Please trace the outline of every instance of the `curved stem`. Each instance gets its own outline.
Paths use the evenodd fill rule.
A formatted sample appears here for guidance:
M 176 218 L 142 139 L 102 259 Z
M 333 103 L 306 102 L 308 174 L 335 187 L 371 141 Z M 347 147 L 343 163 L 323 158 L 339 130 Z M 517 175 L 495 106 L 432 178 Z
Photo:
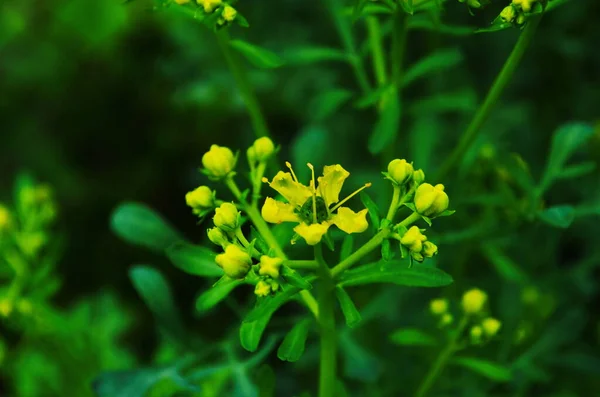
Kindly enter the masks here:
M 246 72 L 234 55 L 229 46 L 229 37 L 226 29 L 222 29 L 216 33 L 217 40 L 219 45 L 233 76 L 250 116 L 253 129 L 257 137 L 270 136 L 267 124 L 253 89 L 248 79 Z
M 393 185 L 393 194 L 392 201 L 388 210 L 388 212 L 386 218 L 388 221 L 393 222 L 393 219 L 396 213 L 399 206 L 400 196 L 401 192 L 401 188 L 397 185 Z
M 314 247 L 316 261 L 319 263 L 319 273 L 320 277 L 318 302 L 320 315 L 319 319 L 320 329 L 320 367 L 319 390 L 319 397 L 330 397 L 335 395 L 336 379 L 336 348 L 335 309 L 334 282 L 329 268 L 325 262 L 323 256 L 321 242 Z
M 450 155 L 442 165 L 436 175 L 435 180 L 443 180 L 449 172 L 464 155 L 475 141 L 483 125 L 490 113 L 493 107 L 511 79 L 526 50 L 530 44 L 542 16 L 535 16 L 528 22 L 516 43 L 511 53 L 487 94 L 486 98 L 477 111 L 469 125 L 461 137 L 458 144 Z

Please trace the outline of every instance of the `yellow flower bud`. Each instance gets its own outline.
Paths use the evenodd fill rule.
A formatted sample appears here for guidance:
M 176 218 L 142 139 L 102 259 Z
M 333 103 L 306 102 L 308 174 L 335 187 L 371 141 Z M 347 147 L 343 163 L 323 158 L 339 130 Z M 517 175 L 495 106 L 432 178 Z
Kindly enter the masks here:
M 222 3 L 222 1 L 220 0 L 197 0 L 198 5 L 202 6 L 204 10 L 206 13 L 210 13 Z
M 247 154 L 248 158 L 251 162 L 258 161 L 263 162 L 268 160 L 275 152 L 275 146 L 271 139 L 267 137 L 262 137 L 254 141 L 252 146 L 248 149 Z M 225 9 L 223 12 L 225 18 Z
M 430 302 L 430 312 L 436 315 L 441 315 L 447 312 L 448 308 L 448 301 L 445 299 L 435 299 Z
M 269 295 L 271 291 L 271 285 L 267 282 L 263 280 L 261 280 L 256 284 L 254 294 L 260 297 L 265 297 Z
M 281 267 L 283 263 L 283 259 L 279 258 L 274 258 L 264 255 L 260 259 L 259 275 L 264 276 L 269 276 L 275 279 L 279 277 Z
M 502 325 L 500 321 L 494 318 L 490 317 L 483 320 L 482 325 L 483 330 L 488 337 L 492 337 L 496 335 L 500 329 Z
M 527 16 L 523 15 L 525 14 L 520 14 L 517 18 L 516 22 L 520 25 L 524 24 L 527 20 Z
M 228 22 L 230 22 L 234 20 L 237 14 L 237 11 L 232 7 L 228 5 L 226 5 L 223 9 L 222 14 L 221 14 L 224 20 Z
M 423 183 L 417 188 L 414 199 L 414 202 L 417 212 L 422 215 L 433 218 L 439 215 L 447 209 L 449 205 L 449 197 L 444 191 L 444 185 L 438 184 L 434 186 L 428 183 Z
M 189 0 L 175 0 L 175 3 L 179 5 L 183 5 L 188 3 L 191 1 Z
M 477 326 L 473 326 L 470 330 L 471 341 L 476 344 L 480 343 L 481 341 L 481 337 L 483 333 L 481 326 L 475 325 Z
M 531 11 L 533 3 L 537 2 L 535 1 L 537 0 L 513 0 L 512 3 L 514 6 L 518 7 L 520 6 L 523 11 L 527 12 Z
M 451 313 L 446 313 L 442 315 L 442 317 L 440 323 L 441 326 L 446 326 L 452 324 L 453 320 L 454 322 L 454 318 Z
M 423 244 L 423 248 L 422 253 L 424 257 L 430 258 L 437 254 L 438 252 L 438 248 L 436 245 L 429 241 L 425 241 Z
M 480 312 L 483 308 L 487 300 L 487 294 L 479 289 L 475 288 L 465 292 L 462 298 L 462 307 L 465 313 L 470 314 L 474 314 Z
M 240 214 L 237 209 L 235 205 L 231 203 L 223 203 L 220 207 L 216 208 L 214 218 L 213 216 L 213 221 L 216 226 L 226 232 L 233 232 L 239 227 L 240 219 Z
M 388 165 L 388 173 L 395 183 L 399 185 L 403 185 L 409 182 L 413 176 L 414 170 L 412 165 L 403 159 L 393 159 Z
M 417 253 L 421 252 L 423 248 L 423 242 L 426 241 L 427 237 L 421 233 L 420 229 L 416 226 L 412 226 L 400 239 L 401 244 L 407 247 L 411 251 Z
M 501 18 L 503 22 L 512 22 L 515 18 L 517 13 L 512 5 L 508 5 L 510 6 L 505 7 L 500 14 L 500 18 Z
M 222 230 L 217 227 L 213 228 L 209 228 L 207 232 L 209 240 L 213 243 L 222 247 L 225 247 L 229 244 L 229 240 L 227 234 Z
M 0 299 L 0 316 L 4 317 L 8 317 L 11 313 L 13 309 L 13 305 L 12 301 L 11 301 L 6 298 L 2 298 L 4 299 Z
M 419 170 L 414 171 L 413 176 L 413 180 L 414 182 L 417 186 L 423 183 L 425 179 L 425 175 L 423 170 L 421 169 L 417 169 Z
M 204 209 L 213 207 L 214 203 L 214 198 L 213 193 L 209 187 L 205 186 L 201 186 L 188 193 L 187 192 L 185 197 L 186 203 L 188 206 L 194 209 Z
M 202 156 L 202 163 L 209 175 L 215 178 L 222 178 L 228 175 L 234 168 L 236 163 L 236 159 L 233 153 L 229 148 L 216 145 L 211 145 L 211 149 Z
M 2 231 L 7 230 L 10 228 L 12 221 L 11 219 L 11 215 L 9 211 L 6 207 L 1 204 L 0 205 L 0 233 L 2 233 Z
M 244 278 L 249 271 L 252 264 L 251 258 L 249 254 L 237 245 L 231 244 L 225 248 L 225 252 L 216 256 L 216 262 L 223 270 L 226 276 L 236 279 Z

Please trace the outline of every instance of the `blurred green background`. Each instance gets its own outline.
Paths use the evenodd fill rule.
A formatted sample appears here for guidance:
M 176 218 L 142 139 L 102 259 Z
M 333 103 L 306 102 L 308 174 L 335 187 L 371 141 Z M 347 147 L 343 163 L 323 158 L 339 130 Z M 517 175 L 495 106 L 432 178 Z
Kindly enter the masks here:
M 51 0 L 46 2 L 6 0 L 0 4 L 0 200 L 8 202 L 17 173 L 24 170 L 53 187 L 59 210 L 57 229 L 66 235 L 66 246 L 57 270 L 64 283 L 54 302 L 62 309 L 105 290 L 113 290 L 134 323 L 121 341 L 142 363 L 149 362 L 157 342 L 151 316 L 131 285 L 127 272 L 133 262 L 157 264 L 176 290 L 175 298 L 184 313 L 191 312 L 197 289 L 208 284 L 176 270 L 162 257 L 122 243 L 109 229 L 109 216 L 121 201 L 141 201 L 154 208 L 193 241 L 202 241 L 205 233 L 184 203 L 184 193 L 206 181 L 197 171 L 202 154 L 214 143 L 244 150 L 255 139 L 244 105 L 212 33 L 192 18 L 166 10 L 153 10 L 153 2 L 142 0 L 125 3 L 115 0 Z M 308 152 L 316 166 L 340 162 L 355 175 L 356 186 L 367 179 L 376 180 L 384 162 L 369 153 L 365 145 L 378 115 L 370 109 L 355 109 L 349 103 L 325 121 L 317 116 L 318 94 L 337 87 L 359 92 L 350 66 L 334 62 L 303 64 L 294 58 L 294 49 L 304 46 L 341 47 L 341 42 L 326 7 L 318 1 L 268 0 L 257 2 L 242 0 L 236 6 L 251 24 L 249 29 L 233 27 L 230 35 L 267 48 L 289 61 L 282 68 L 262 70 L 247 66 L 274 140 L 283 147 L 279 158 L 306 162 Z M 511 82 L 482 131 L 485 139 L 504 152 L 518 152 L 528 163 L 534 175 L 539 175 L 545 163 L 553 130 L 568 121 L 595 122 L 600 119 L 600 24 L 600 3 L 592 0 L 572 1 L 544 16 L 533 42 Z M 407 116 L 392 154 L 427 165 L 426 172 L 433 172 L 455 143 L 509 53 L 520 31 L 510 28 L 501 32 L 462 36 L 445 35 L 416 29 L 409 34 L 406 61 L 407 65 L 440 48 L 458 49 L 464 58 L 457 67 L 434 74 L 410 87 L 402 95 Z M 557 272 L 581 254 L 579 248 L 598 237 L 597 218 L 552 238 L 559 269 L 537 268 L 536 273 Z M 500 1 L 471 17 L 463 3 L 446 2 L 443 22 L 484 28 L 506 5 Z M 568 182 L 564 188 L 553 189 L 545 200 L 551 204 L 598 198 L 598 172 L 583 182 Z M 588 318 L 583 340 L 598 347 L 598 292 L 585 298 Z M 210 338 L 220 334 L 223 327 L 236 324 L 227 313 L 216 313 L 193 328 Z M 546 242 L 533 240 L 537 234 L 530 231 L 531 244 L 520 246 L 524 257 L 548 254 Z M 468 190 L 464 181 L 452 187 L 453 174 L 445 183 L 452 198 Z M 365 25 L 360 21 L 354 25 L 359 48 L 364 43 Z M 422 147 L 416 132 L 427 128 L 431 133 L 426 149 Z M 474 266 L 469 281 L 490 275 Z M 599 153 L 597 138 L 590 152 L 597 161 Z M 376 201 L 387 203 L 383 191 Z M 368 58 L 369 79 L 373 80 Z

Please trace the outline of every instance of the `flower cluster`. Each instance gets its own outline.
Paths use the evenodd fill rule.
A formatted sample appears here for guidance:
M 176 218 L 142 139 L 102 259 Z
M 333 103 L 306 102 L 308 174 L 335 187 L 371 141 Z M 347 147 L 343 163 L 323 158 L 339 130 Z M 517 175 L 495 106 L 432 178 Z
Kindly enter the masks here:
M 457 0 L 461 3 L 466 3 L 466 4 L 469 8 L 478 9 L 479 9 L 491 3 L 491 0 Z
M 247 27 L 248 25 L 246 20 L 239 14 L 237 10 L 228 3 L 222 0 L 196 0 L 196 4 L 190 0 L 174 0 L 175 3 L 181 6 L 194 7 L 205 16 L 205 21 L 214 27 L 222 27 L 227 25 L 234 21 L 238 22 L 242 26 Z
M 512 0 L 512 3 L 503 9 L 499 16 L 502 21 L 506 23 L 513 23 L 518 25 L 522 25 L 527 21 L 529 14 L 542 10 L 545 4 L 544 0 Z

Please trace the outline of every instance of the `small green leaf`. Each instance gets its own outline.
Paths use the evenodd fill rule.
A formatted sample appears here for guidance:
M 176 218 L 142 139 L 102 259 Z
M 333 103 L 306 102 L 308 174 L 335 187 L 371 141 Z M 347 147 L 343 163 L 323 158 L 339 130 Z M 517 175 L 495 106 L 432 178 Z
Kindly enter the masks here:
M 308 290 L 312 289 L 312 284 L 303 277 L 299 273 L 287 266 L 283 265 L 281 269 L 281 274 L 288 283 L 295 287 Z
M 204 247 L 190 244 L 183 242 L 178 242 L 171 246 L 166 251 L 166 255 L 175 266 L 189 274 L 206 277 L 219 277 L 223 275 L 223 270 L 215 263 L 215 254 L 210 250 Z
M 345 318 L 347 324 L 350 328 L 354 328 L 356 326 L 362 321 L 362 317 L 360 313 L 357 309 L 348 293 L 341 287 L 337 286 L 335 290 L 337 298 Z
M 412 15 L 414 14 L 414 11 L 413 0 L 401 0 L 399 1 L 402 8 L 407 14 Z
M 475 30 L 475 33 L 485 33 L 494 32 L 507 29 L 512 27 L 512 23 L 508 22 L 503 22 L 501 18 L 498 16 L 492 23 L 489 27 L 485 28 L 482 28 Z
M 238 12 L 236 15 L 235 21 L 238 25 L 242 27 L 247 28 L 250 26 L 246 18 L 242 15 Z
M 304 352 L 309 330 L 312 323 L 312 319 L 305 319 L 296 324 L 288 333 L 284 339 L 278 350 L 277 355 L 280 360 L 292 362 L 298 361 Z
M 389 86 L 384 86 L 372 91 L 369 93 L 359 98 L 353 102 L 353 106 L 360 109 L 369 107 L 373 106 L 378 103 L 381 99 L 383 95 L 390 95 L 387 93 L 392 92 L 393 87 Z
M 278 308 L 291 299 L 301 290 L 296 287 L 288 287 L 286 290 L 278 292 L 274 295 L 268 296 L 260 300 L 256 306 L 250 311 L 244 320 L 244 322 L 250 322 L 268 315 L 272 315 Z
M 264 316 L 260 317 L 253 321 L 248 321 L 244 320 L 241 325 L 240 330 L 240 342 L 243 348 L 251 352 L 256 351 L 260 342 L 263 333 L 270 320 L 273 312 L 264 314 Z
M 447 69 L 453 68 L 461 63 L 463 59 L 462 53 L 458 49 L 454 48 L 452 49 L 443 49 L 435 52 L 420 60 L 410 67 L 407 70 L 403 77 L 402 82 L 404 87 L 407 86 L 414 81 L 432 74 L 439 73 Z
M 510 368 L 500 364 L 476 358 L 464 357 L 458 357 L 451 360 L 452 364 L 459 365 L 487 378 L 497 382 L 507 382 L 511 380 L 512 376 Z
M 270 248 L 260 233 L 258 232 L 254 226 L 251 226 L 250 232 L 251 240 L 255 241 L 256 247 L 261 253 L 266 254 L 269 252 Z
M 339 281 L 339 286 L 352 286 L 376 283 L 391 283 L 399 285 L 418 287 L 438 287 L 451 284 L 453 281 L 452 277 L 440 269 L 423 265 L 415 265 L 410 268 L 400 268 L 392 270 L 382 270 L 378 267 L 370 267 L 364 271 L 357 271 L 350 274 L 345 274 Z M 391 261 L 390 264 L 393 264 L 401 261 Z M 398 266 L 403 266 L 403 263 L 398 263 Z
M 566 205 L 561 205 L 548 208 L 542 211 L 538 212 L 538 217 L 544 222 L 552 226 L 559 228 L 568 228 L 575 219 L 575 210 L 572 206 Z
M 343 51 L 337 48 L 317 47 L 301 47 L 297 48 L 294 48 L 284 51 L 283 57 L 287 62 L 288 64 L 299 65 L 304 65 L 322 62 L 328 62 L 332 61 L 343 62 L 347 62 L 349 59 L 348 55 Z
M 229 295 L 233 289 L 245 282 L 245 281 L 226 278 L 224 277 L 209 289 L 203 292 L 196 300 L 196 311 L 203 312 L 209 310 L 219 303 Z
M 571 179 L 579 177 L 590 173 L 596 169 L 596 163 L 593 161 L 584 162 L 579 164 L 574 165 L 565 167 L 560 171 L 556 177 L 560 179 Z
M 369 136 L 368 147 L 369 151 L 373 154 L 381 153 L 385 148 L 393 142 L 398 132 L 400 119 L 401 109 L 397 94 L 393 91 L 392 95 L 387 95 L 387 101 L 370 137 Z
M 241 40 L 231 40 L 228 44 L 245 56 L 248 61 L 258 68 L 276 68 L 282 66 L 285 62 L 274 53 L 268 50 Z
M 364 190 L 360 194 L 360 198 L 364 206 L 368 209 L 368 213 L 371 220 L 371 222 L 376 230 L 379 229 L 380 223 L 380 211 L 377 205 Z
M 488 243 L 482 246 L 482 251 L 484 255 L 495 268 L 499 275 L 506 280 L 522 285 L 528 283 L 528 275 L 511 259 L 507 256 L 496 246 Z
M 398 329 L 390 336 L 390 340 L 394 343 L 399 345 L 418 346 L 433 346 L 437 345 L 436 339 L 423 331 L 415 328 L 406 328 L 402 329 Z
M 352 254 L 353 250 L 353 243 L 354 239 L 352 235 L 353 234 L 347 234 L 344 238 L 341 248 L 340 252 L 340 256 L 339 260 L 341 261 L 345 259 Z
M 333 115 L 337 111 L 347 102 L 351 99 L 354 94 L 350 91 L 342 89 L 334 89 L 323 92 L 314 99 L 309 108 L 310 110 L 310 115 L 313 116 L 316 121 L 322 121 Z
M 130 243 L 142 246 L 157 251 L 163 251 L 175 243 L 184 240 L 176 230 L 170 225 L 158 214 L 146 205 L 131 202 L 119 205 L 112 214 L 111 219 L 111 228 L 121 238 Z

